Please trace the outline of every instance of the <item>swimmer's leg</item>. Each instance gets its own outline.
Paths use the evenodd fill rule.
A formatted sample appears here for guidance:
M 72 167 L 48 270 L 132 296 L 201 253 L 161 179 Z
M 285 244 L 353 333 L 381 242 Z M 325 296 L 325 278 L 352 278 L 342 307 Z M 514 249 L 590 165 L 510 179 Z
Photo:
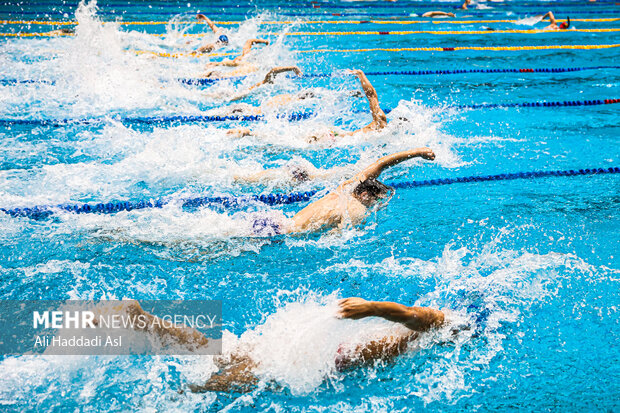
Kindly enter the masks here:
M 142 331 L 154 334 L 160 338 L 165 343 L 173 343 L 181 346 L 190 351 L 194 351 L 203 346 L 208 346 L 209 341 L 204 335 L 197 330 L 184 326 L 171 325 L 155 316 L 144 311 L 136 300 L 126 302 L 120 310 L 133 317 L 140 317 L 147 321 L 144 323 L 131 323 L 130 325 L 137 331 Z
M 189 385 L 189 389 L 193 392 L 230 392 L 245 393 L 250 391 L 257 386 L 258 380 L 251 370 L 257 365 L 247 356 L 233 356 L 229 365 L 225 366 L 221 372 L 210 377 L 207 382 L 201 385 Z

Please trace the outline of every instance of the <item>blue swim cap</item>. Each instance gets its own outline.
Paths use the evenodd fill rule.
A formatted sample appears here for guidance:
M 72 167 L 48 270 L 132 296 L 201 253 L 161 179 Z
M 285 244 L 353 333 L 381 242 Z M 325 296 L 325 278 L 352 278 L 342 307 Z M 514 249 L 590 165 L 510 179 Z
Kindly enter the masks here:
M 218 38 L 218 42 L 224 44 L 228 44 L 229 40 L 227 36 L 225 35 L 220 35 Z

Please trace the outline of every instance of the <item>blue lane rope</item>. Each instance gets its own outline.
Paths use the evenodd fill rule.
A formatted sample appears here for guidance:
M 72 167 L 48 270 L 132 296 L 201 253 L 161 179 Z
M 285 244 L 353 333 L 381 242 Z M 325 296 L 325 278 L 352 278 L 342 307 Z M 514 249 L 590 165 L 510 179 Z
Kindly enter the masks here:
M 115 120 L 125 123 L 133 123 L 152 124 L 176 122 L 181 123 L 205 123 L 235 121 L 254 122 L 260 121 L 264 119 L 264 115 L 239 116 L 235 115 L 229 116 L 196 116 L 174 115 L 172 116 L 146 117 L 119 117 L 84 119 L 0 119 L 0 126 L 24 125 L 45 126 L 57 127 L 69 125 L 85 125 L 101 123 L 107 119 Z M 591 106 L 620 103 L 620 98 L 599 100 L 538 102 L 500 103 L 465 105 L 448 105 L 447 108 L 468 109 L 483 109 L 523 107 L 558 107 Z M 288 115 L 279 115 L 276 117 L 286 119 L 290 122 L 304 120 L 314 116 L 316 112 L 310 111 L 305 112 L 299 112 Z M 390 113 L 392 109 L 383 109 L 386 114 Z M 355 111 L 361 113 L 365 113 L 368 111 Z
M 488 69 L 469 69 L 447 70 L 427 70 L 403 71 L 364 72 L 368 76 L 407 75 L 444 75 L 457 74 L 480 73 L 559 73 L 605 69 L 618 69 L 620 66 L 591 66 L 593 67 L 549 68 L 510 68 Z M 211 79 L 203 78 L 180 78 L 179 82 L 190 85 L 199 85 L 204 86 L 213 84 L 220 81 L 229 80 L 237 81 L 246 78 L 246 76 L 238 76 L 240 77 L 220 78 Z M 303 74 L 301 78 L 317 78 L 338 77 L 342 74 Z
M 542 102 L 531 102 L 509 103 L 478 104 L 470 105 L 452 105 L 447 107 L 462 109 L 478 109 L 485 108 L 489 109 L 496 108 L 529 107 L 552 107 L 575 106 L 588 106 L 620 103 L 620 99 L 605 99 L 603 100 L 595 100 L 573 101 L 564 101 Z
M 161 208 L 175 199 L 162 198 L 155 200 L 125 201 L 115 201 L 106 203 L 90 204 L 62 204 L 54 206 L 37 206 L 29 208 L 0 208 L 2 212 L 14 217 L 26 217 L 34 219 L 42 219 L 48 217 L 58 210 L 80 214 L 89 213 L 97 213 L 110 214 L 122 211 L 128 211 L 149 208 Z M 458 183 L 497 181 L 551 177 L 562 177 L 586 175 L 615 174 L 620 173 L 620 167 L 609 167 L 588 169 L 522 172 L 451 178 L 436 179 L 417 181 L 387 183 L 394 188 L 410 188 L 446 185 Z M 272 206 L 289 204 L 308 201 L 320 191 L 314 190 L 303 192 L 295 192 L 287 194 L 277 193 L 236 197 L 231 196 L 215 197 L 199 197 L 180 200 L 183 207 L 220 206 L 227 208 L 231 208 L 259 202 Z
M 48 84 L 52 85 L 56 83 L 54 81 L 46 80 L 27 79 L 23 80 L 19 79 L 0 79 L 0 85 L 9 86 L 7 85 L 26 84 Z
M 619 69 L 620 66 L 610 66 L 572 67 L 568 68 L 564 67 L 558 68 L 510 68 L 488 69 L 470 69 L 448 70 L 431 70 L 399 71 L 365 72 L 366 76 L 409 75 L 443 75 L 458 74 L 481 73 L 559 73 L 606 69 Z M 210 79 L 206 78 L 179 78 L 179 82 L 190 85 L 200 85 L 204 86 L 213 84 L 222 81 L 235 81 L 247 78 L 247 76 L 239 76 L 235 77 Z M 40 83 L 52 85 L 56 83 L 52 80 L 22 79 L 0 79 L 0 85 L 31 84 L 36 84 Z M 300 77 L 304 78 L 322 78 L 343 76 L 340 74 L 334 74 L 319 73 L 315 74 L 305 74 Z
M 62 119 L 0 119 L 0 126 L 23 125 L 50 126 L 56 127 L 70 125 L 85 125 L 102 123 L 107 120 L 113 120 L 125 123 L 136 123 L 151 124 L 175 122 L 185 123 L 200 122 L 206 123 L 234 121 L 255 122 L 263 120 L 264 115 L 252 115 L 244 116 L 232 115 L 228 116 L 175 115 L 171 116 L 141 117 L 114 117 L 102 118 L 80 119 L 72 119 L 68 118 Z M 311 112 L 299 113 L 287 115 L 278 115 L 277 118 L 285 118 L 289 121 L 297 121 L 309 118 L 315 114 Z

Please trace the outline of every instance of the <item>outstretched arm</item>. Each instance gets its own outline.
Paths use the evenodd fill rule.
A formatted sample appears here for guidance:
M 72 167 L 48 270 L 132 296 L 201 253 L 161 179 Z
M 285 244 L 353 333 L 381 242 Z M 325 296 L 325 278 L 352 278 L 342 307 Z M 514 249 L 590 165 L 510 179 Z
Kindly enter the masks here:
M 367 301 L 361 298 L 353 297 L 344 299 L 339 301 L 340 310 L 337 315 L 342 318 L 357 319 L 374 316 L 383 318 L 390 321 L 399 323 L 414 331 L 424 331 L 436 326 L 441 325 L 444 321 L 444 315 L 441 311 L 425 307 L 408 307 L 398 303 L 390 302 Z
M 270 70 L 262 81 L 250 87 L 245 91 L 236 95 L 229 100 L 232 101 L 236 101 L 241 99 L 245 97 L 254 89 L 268 83 L 272 83 L 276 75 L 283 72 L 293 71 L 300 77 L 302 73 L 298 67 L 294 66 L 287 66 L 285 67 L 277 67 Z
M 428 160 L 435 160 L 435 153 L 430 148 L 425 147 L 415 149 L 396 153 L 382 157 L 352 178 L 345 182 L 343 185 L 354 181 L 361 182 L 371 178 L 377 178 L 382 172 L 385 169 L 398 164 L 409 159 L 417 157 L 421 157 Z
M 203 14 L 197 14 L 197 18 L 198 20 L 202 20 L 206 22 L 214 33 L 215 33 L 220 30 L 219 29 L 210 19 Z
M 359 80 L 369 102 L 369 104 L 372 114 L 373 119 L 373 123 L 380 128 L 384 127 L 387 123 L 387 119 L 385 114 L 380 107 L 377 94 L 375 89 L 367 78 L 362 70 L 352 70 L 349 72 L 357 76 Z
M 252 87 L 256 87 L 268 83 L 272 83 L 275 78 L 277 74 L 290 71 L 294 72 L 297 76 L 301 76 L 302 74 L 301 70 L 296 66 L 285 66 L 281 67 L 277 67 L 270 70 L 266 75 L 263 81 Z
M 253 45 L 256 44 L 263 44 L 268 45 L 269 41 L 268 40 L 258 39 L 250 39 L 244 44 L 241 55 L 232 60 L 235 61 L 239 61 L 248 54 L 251 50 Z

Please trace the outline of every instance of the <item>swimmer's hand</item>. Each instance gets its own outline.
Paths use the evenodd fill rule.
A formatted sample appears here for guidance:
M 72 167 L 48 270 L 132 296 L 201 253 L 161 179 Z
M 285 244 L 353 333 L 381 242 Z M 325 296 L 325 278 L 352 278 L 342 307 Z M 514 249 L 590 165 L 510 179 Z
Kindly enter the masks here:
M 356 297 L 349 297 L 351 298 L 346 298 L 339 301 L 338 304 L 340 308 L 337 314 L 337 318 L 346 318 L 355 320 L 375 315 L 375 309 L 373 303 L 366 300 L 362 298 Z
M 427 147 L 424 147 L 419 149 L 420 156 L 424 159 L 433 161 L 435 159 L 435 155 L 434 153 L 431 149 Z
M 350 74 L 358 76 L 364 74 L 362 70 L 358 69 L 348 69 L 343 72 L 346 74 Z

